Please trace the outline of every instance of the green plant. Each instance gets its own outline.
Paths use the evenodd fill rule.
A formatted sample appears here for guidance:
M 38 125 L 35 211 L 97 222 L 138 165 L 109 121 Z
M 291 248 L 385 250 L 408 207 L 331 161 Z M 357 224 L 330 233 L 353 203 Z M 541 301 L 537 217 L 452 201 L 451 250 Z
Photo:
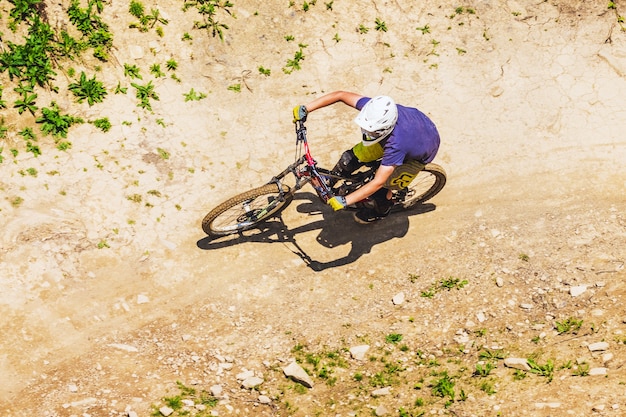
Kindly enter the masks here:
M 571 332 L 576 333 L 582 327 L 583 320 L 577 320 L 571 317 L 561 322 L 557 321 L 555 327 L 558 333 L 561 334 Z
M 528 262 L 529 260 L 529 256 L 527 254 L 521 253 L 518 255 L 518 259 L 523 260 L 521 261 Z
M 81 103 L 86 99 L 89 105 L 92 106 L 93 104 L 102 102 L 107 93 L 106 89 L 104 87 L 102 82 L 96 80 L 95 75 L 91 79 L 87 79 L 85 72 L 81 72 L 79 82 L 69 84 L 68 89 L 78 98 L 77 102 Z
M 387 335 L 386 334 L 385 340 L 388 344 L 389 343 L 395 344 L 399 342 L 403 339 L 403 335 L 402 334 L 392 333 Z
M 22 99 L 14 101 L 14 107 L 18 109 L 18 113 L 21 114 L 25 111 L 29 111 L 33 116 L 38 109 L 35 103 L 36 103 L 37 94 L 33 92 L 34 85 L 30 84 L 25 85 L 21 83 L 14 90 L 22 95 Z
M 284 68 L 283 67 L 283 72 L 287 74 L 291 74 L 295 70 L 301 70 L 300 62 L 306 59 L 302 50 L 308 46 L 304 44 L 299 44 L 299 50 L 294 54 L 294 58 L 288 60 Z
M 157 22 L 165 25 L 168 24 L 168 20 L 161 16 L 159 9 L 151 9 L 150 14 L 145 14 L 140 17 L 140 22 L 143 27 L 148 28 L 154 28 Z
M 178 67 L 178 63 L 174 59 L 170 59 L 166 62 L 166 66 L 167 70 L 172 71 L 176 70 Z
M 108 118 L 107 117 L 103 117 L 95 120 L 92 122 L 95 127 L 101 130 L 106 133 L 107 132 L 111 129 L 111 124 Z
M 145 9 L 144 5 L 140 2 L 135 0 L 131 0 L 129 7 L 129 13 L 135 17 L 139 19 L 140 18 L 144 15 L 145 11 Z
M 430 33 L 430 26 L 427 24 L 422 27 L 418 27 L 415 29 L 421 31 L 423 35 L 429 33 Z
M 579 365 L 578 365 L 577 369 L 573 372 L 573 375 L 576 376 L 588 376 L 590 367 L 589 364 L 584 363 Z
M 160 157 L 165 160 L 169 159 L 170 155 L 167 151 L 161 148 L 157 148 L 157 152 L 158 152 Z
M 97 248 L 100 249 L 106 248 L 110 248 L 110 245 L 105 241 L 107 240 L 102 240 L 97 244 Z
M 134 83 L 130 83 L 136 90 L 136 97 L 141 101 L 137 106 L 151 111 L 153 111 L 149 100 L 151 99 L 159 101 L 159 97 L 154 90 L 154 86 L 150 80 L 146 85 L 141 85 Z
M 142 79 L 142 77 L 140 73 L 140 69 L 135 65 L 124 64 L 124 75 L 130 77 L 131 79 L 133 78 Z
M 455 392 L 454 389 L 455 383 L 451 377 L 444 371 L 439 379 L 435 380 L 431 385 L 431 390 L 433 395 L 443 398 L 448 397 L 453 401 L 455 396 Z
M 241 84 L 239 83 L 231 85 L 226 88 L 231 91 L 237 92 L 237 93 L 241 92 Z
M 166 74 L 162 72 L 160 66 L 160 64 L 154 64 L 150 67 L 150 72 L 157 78 L 166 76 L 164 75 Z
M 548 380 L 548 382 L 551 382 L 554 376 L 554 364 L 552 360 L 548 360 L 545 364 L 542 365 L 537 363 L 534 359 L 528 357 L 527 361 L 530 368 L 531 368 L 529 372 L 542 376 L 546 377 Z
M 476 376 L 485 377 L 489 375 L 494 368 L 495 370 L 496 366 L 491 362 L 487 362 L 483 364 L 480 363 L 476 364 L 476 366 L 473 375 Z
M 375 30 L 385 32 L 389 31 L 388 30 L 388 29 L 385 22 L 380 19 L 381 18 L 376 18 L 375 23 Z
M 270 76 L 271 74 L 271 70 L 269 69 L 264 68 L 263 66 L 259 66 L 258 69 L 259 73 L 262 75 L 266 76 Z
M 208 96 L 204 93 L 197 93 L 192 87 L 191 90 L 187 93 L 182 94 L 185 98 L 184 102 L 191 101 L 198 101 L 207 97 Z
M 194 22 L 194 27 L 198 29 L 205 29 L 212 34 L 213 37 L 218 36 L 221 41 L 224 41 L 224 30 L 229 29 L 229 26 L 217 20 L 218 11 L 222 11 L 231 16 L 233 16 L 231 10 L 229 10 L 233 5 L 229 0 L 184 0 L 183 9 L 185 11 L 192 7 L 196 7 L 197 11 L 201 16 L 203 20 Z
M 42 108 L 42 116 L 36 119 L 36 122 L 41 124 L 41 131 L 46 135 L 50 134 L 56 138 L 66 138 L 70 127 L 75 124 L 85 122 L 81 118 L 68 115 L 61 115 L 57 104 L 53 101 L 50 106 L 50 108 Z

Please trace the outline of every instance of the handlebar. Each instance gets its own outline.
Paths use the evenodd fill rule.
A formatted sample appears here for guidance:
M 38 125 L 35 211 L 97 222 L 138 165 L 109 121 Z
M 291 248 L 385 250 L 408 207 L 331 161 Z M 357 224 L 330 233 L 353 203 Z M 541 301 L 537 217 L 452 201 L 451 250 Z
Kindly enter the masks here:
M 306 128 L 304 125 L 304 120 L 296 120 L 295 123 L 296 139 L 296 143 L 301 142 L 306 142 Z

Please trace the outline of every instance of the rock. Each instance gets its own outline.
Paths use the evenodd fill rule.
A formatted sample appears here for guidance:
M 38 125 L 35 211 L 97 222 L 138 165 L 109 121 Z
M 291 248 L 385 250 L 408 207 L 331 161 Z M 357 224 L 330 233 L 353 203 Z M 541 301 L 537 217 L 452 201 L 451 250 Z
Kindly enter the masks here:
M 252 389 L 260 385 L 264 382 L 263 378 L 258 377 L 254 376 L 252 376 L 243 380 L 241 386 L 247 389 Z
M 525 371 L 529 371 L 531 369 L 527 361 L 527 359 L 523 358 L 506 358 L 504 361 L 504 365 L 507 367 L 511 368 Z
M 394 305 L 398 305 L 402 304 L 405 300 L 405 296 L 403 292 L 401 292 L 397 294 L 392 298 L 392 302 Z
M 381 416 L 388 414 L 388 412 L 387 408 L 383 405 L 379 405 L 375 410 L 375 415 L 380 417 Z
M 591 368 L 589 371 L 589 376 L 603 376 L 607 374 L 607 368 L 601 367 L 597 367 L 599 368 Z
M 502 287 L 504 285 L 504 281 L 501 277 L 497 277 L 496 280 L 496 284 L 498 287 Z
M 593 352 L 596 351 L 605 351 L 609 348 L 609 344 L 606 342 L 596 342 L 598 343 L 593 343 L 588 346 L 589 350 Z
M 520 308 L 524 309 L 525 310 L 531 310 L 533 307 L 533 305 L 529 303 L 522 303 L 521 305 L 520 303 Z
M 240 381 L 244 380 L 250 377 L 254 376 L 254 372 L 250 370 L 246 370 L 236 375 L 236 379 Z
M 138 350 L 136 347 L 124 344 L 108 344 L 107 346 L 126 351 L 131 352 L 138 352 Z
M 149 298 L 146 296 L 142 294 L 141 294 L 137 296 L 137 304 L 142 304 L 149 303 Z
M 587 286 L 585 285 L 581 285 L 579 286 L 575 286 L 571 287 L 569 292 L 572 297 L 576 297 L 581 295 L 582 294 L 587 290 Z
M 548 408 L 559 408 L 561 405 L 561 403 L 555 402 L 547 402 L 545 403 L 535 403 L 535 407 L 539 409 Z
M 385 396 L 390 394 L 390 387 L 386 387 L 378 389 L 377 389 L 372 392 L 371 395 L 374 397 Z
M 261 395 L 258 397 L 258 401 L 262 404 L 269 404 L 271 403 L 271 399 L 267 396 L 265 395 Z
M 172 408 L 165 406 L 164 406 L 160 408 L 159 411 L 161 414 L 162 415 L 166 417 L 171 415 L 174 411 Z
M 127 414 L 128 417 L 138 417 L 138 414 L 134 411 L 129 411 Z
M 605 365 L 609 363 L 609 362 L 613 360 L 614 356 L 612 353 L 606 353 L 602 355 L 602 361 Z
M 223 390 L 222 386 L 220 385 L 214 385 L 210 387 L 209 390 L 212 396 L 217 397 L 218 397 L 222 394 Z
M 313 388 L 314 383 L 310 376 L 306 372 L 303 368 L 294 361 L 287 366 L 283 370 L 284 374 L 289 378 L 295 381 L 308 388 Z
M 365 359 L 365 356 L 370 347 L 369 345 L 361 345 L 357 346 L 351 347 L 349 351 L 352 358 L 356 360 L 360 360 L 361 361 Z

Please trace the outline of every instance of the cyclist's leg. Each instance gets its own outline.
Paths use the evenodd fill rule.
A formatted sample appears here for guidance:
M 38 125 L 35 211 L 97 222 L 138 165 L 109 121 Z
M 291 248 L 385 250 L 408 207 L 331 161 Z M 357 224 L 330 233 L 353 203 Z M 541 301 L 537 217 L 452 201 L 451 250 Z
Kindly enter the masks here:
M 381 158 L 383 154 L 383 149 L 380 144 L 376 144 L 366 147 L 360 142 L 352 148 L 343 152 L 343 153 L 333 169 L 333 171 L 343 176 L 347 176 L 355 172 L 366 163 L 374 161 Z M 337 180 L 333 180 L 330 185 L 332 186 Z
M 416 176 L 421 171 L 425 168 L 425 164 L 416 160 L 408 160 L 401 165 L 397 166 L 384 185 L 385 188 L 392 190 L 399 191 L 407 187 Z
M 377 213 L 384 216 L 389 213 L 390 210 L 393 205 L 393 201 L 391 199 L 391 191 L 399 191 L 407 187 L 420 171 L 424 170 L 425 164 L 424 164 L 416 160 L 410 160 L 396 167 L 382 188 L 372 195 Z

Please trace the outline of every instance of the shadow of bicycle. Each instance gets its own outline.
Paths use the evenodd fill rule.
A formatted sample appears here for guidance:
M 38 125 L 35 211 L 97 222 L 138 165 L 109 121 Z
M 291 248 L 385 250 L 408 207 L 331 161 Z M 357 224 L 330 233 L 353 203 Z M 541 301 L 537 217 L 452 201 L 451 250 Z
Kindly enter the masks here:
M 316 195 L 312 193 L 301 192 L 295 195 L 292 205 L 296 205 L 296 211 L 312 216 L 322 214 L 322 219 L 290 229 L 284 222 L 282 216 L 278 216 L 260 224 L 255 228 L 240 233 L 218 238 L 205 237 L 197 242 L 198 248 L 205 250 L 214 250 L 235 245 L 251 242 L 268 243 L 283 243 L 293 253 L 300 257 L 308 267 L 315 271 L 320 271 L 330 268 L 346 265 L 358 260 L 361 256 L 370 252 L 374 246 L 394 238 L 404 237 L 408 231 L 409 223 L 409 216 L 418 215 L 435 210 L 436 206 L 430 203 L 419 205 L 409 209 L 393 213 L 383 220 L 369 225 L 364 225 L 354 222 L 352 218 L 354 212 L 343 211 L 335 213 L 321 203 Z M 313 231 L 320 231 L 315 241 L 325 248 L 334 248 L 348 244 L 352 244 L 348 254 L 335 260 L 323 262 L 311 258 L 305 250 L 297 241 L 296 236 Z

